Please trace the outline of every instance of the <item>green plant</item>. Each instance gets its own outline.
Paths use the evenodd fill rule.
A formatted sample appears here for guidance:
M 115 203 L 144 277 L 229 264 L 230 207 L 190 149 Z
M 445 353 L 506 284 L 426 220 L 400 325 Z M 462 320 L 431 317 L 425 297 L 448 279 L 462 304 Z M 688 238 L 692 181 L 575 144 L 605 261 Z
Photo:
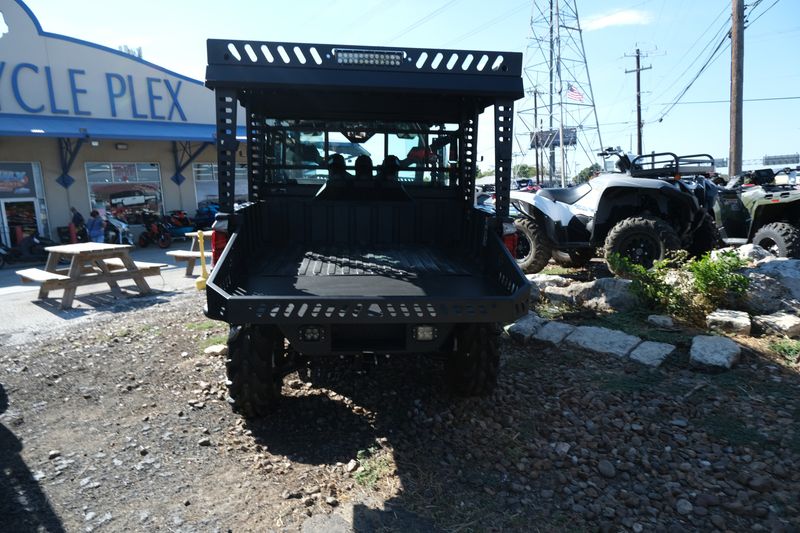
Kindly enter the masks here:
M 800 341 L 788 339 L 780 339 L 769 342 L 769 347 L 772 351 L 793 363 L 797 363 L 800 358 Z
M 647 306 L 696 323 L 702 323 L 706 315 L 729 300 L 739 298 L 747 289 L 749 282 L 748 278 L 738 272 L 746 263 L 733 252 L 723 252 L 712 258 L 709 253 L 700 258 L 689 258 L 685 251 L 678 251 L 662 261 L 656 261 L 650 270 L 632 262 L 627 258 L 615 254 L 607 258 L 612 269 L 631 280 L 631 289 Z
M 722 302 L 729 294 L 737 297 L 741 295 L 747 290 L 749 283 L 748 277 L 736 272 L 747 265 L 746 261 L 730 250 L 719 254 L 714 259 L 708 253 L 698 259 L 694 259 L 688 262 L 686 266 L 693 275 L 693 286 L 709 300 L 714 303 Z
M 357 459 L 361 467 L 355 472 L 354 477 L 357 483 L 363 486 L 373 488 L 380 479 L 392 472 L 391 462 L 385 453 L 375 447 L 371 447 L 367 450 L 360 450 L 357 454 Z

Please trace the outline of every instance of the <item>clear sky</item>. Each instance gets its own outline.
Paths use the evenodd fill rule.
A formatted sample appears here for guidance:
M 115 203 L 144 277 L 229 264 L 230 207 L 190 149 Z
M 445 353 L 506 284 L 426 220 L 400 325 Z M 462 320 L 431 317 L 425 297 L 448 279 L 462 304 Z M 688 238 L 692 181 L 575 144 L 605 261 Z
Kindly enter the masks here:
M 200 80 L 204 77 L 206 38 L 222 38 L 348 44 L 525 51 L 529 43 L 533 0 L 300 0 L 295 2 L 264 0 L 211 1 L 207 0 L 139 0 L 135 2 L 111 0 L 27 0 L 45 30 L 111 46 L 142 46 L 144 59 Z M 635 76 L 624 72 L 634 67 L 633 52 L 637 46 L 649 55 L 642 64 L 653 68 L 642 72 L 644 151 L 703 152 L 727 158 L 729 137 L 730 47 L 702 73 L 680 102 L 658 123 L 660 116 L 695 75 L 730 24 L 731 0 L 576 0 L 604 144 L 635 149 Z M 800 0 L 763 0 L 749 10 L 751 24 L 745 32 L 744 100 L 796 97 L 782 100 L 744 101 L 744 168 L 759 167 L 763 155 L 800 153 L 800 60 L 797 43 L 800 38 Z M 493 159 L 487 128 L 483 127 L 479 153 L 487 158 L 481 166 L 486 168 Z M 745 0 L 749 7 L 759 0 Z M 720 100 L 724 103 L 695 103 Z

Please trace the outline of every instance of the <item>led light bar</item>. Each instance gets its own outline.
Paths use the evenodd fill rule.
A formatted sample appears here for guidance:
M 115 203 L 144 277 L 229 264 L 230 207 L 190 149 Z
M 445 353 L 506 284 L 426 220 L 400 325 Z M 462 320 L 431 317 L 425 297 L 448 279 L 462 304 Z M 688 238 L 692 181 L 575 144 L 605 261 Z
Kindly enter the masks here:
M 338 64 L 361 65 L 390 66 L 400 66 L 405 58 L 405 52 L 401 51 L 367 50 L 345 49 L 333 49 Z

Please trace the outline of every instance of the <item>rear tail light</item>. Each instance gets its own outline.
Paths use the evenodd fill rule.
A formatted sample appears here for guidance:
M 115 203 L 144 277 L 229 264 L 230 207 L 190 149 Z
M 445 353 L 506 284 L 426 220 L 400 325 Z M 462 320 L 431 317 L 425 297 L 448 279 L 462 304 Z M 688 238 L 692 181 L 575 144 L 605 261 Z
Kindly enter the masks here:
M 518 237 L 516 228 L 514 224 L 507 222 L 503 222 L 503 240 L 504 244 L 509 251 L 513 257 L 515 257 L 518 241 Z
M 212 267 L 217 263 L 229 239 L 228 226 L 228 222 L 226 218 L 218 217 L 212 225 L 211 242 L 212 263 Z

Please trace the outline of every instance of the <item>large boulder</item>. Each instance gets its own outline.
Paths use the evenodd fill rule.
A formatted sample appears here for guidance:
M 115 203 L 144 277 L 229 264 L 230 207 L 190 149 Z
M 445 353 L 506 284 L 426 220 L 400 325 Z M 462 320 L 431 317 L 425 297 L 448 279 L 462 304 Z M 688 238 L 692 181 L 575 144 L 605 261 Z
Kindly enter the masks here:
M 762 315 L 754 317 L 753 322 L 765 332 L 774 333 L 790 337 L 795 337 L 800 336 L 800 319 L 797 315 L 779 311 L 769 315 Z
M 731 247 L 722 248 L 711 252 L 712 259 L 716 259 L 725 252 L 733 252 L 742 259 L 751 262 L 755 262 L 763 260 L 769 257 L 774 257 L 772 254 L 759 245 L 750 243 L 735 248 Z
M 531 274 L 526 276 L 531 283 L 531 299 L 534 301 L 539 301 L 545 288 L 553 286 L 560 287 L 564 287 L 570 285 L 573 281 L 570 279 L 555 275 L 543 274 Z
M 638 337 L 627 334 L 621 331 L 592 326 L 578 326 L 565 340 L 565 342 L 580 348 L 596 352 L 622 357 L 626 357 L 642 340 Z
M 690 353 L 690 364 L 693 366 L 706 369 L 730 369 L 739 359 L 741 351 L 739 345 L 730 339 L 725 337 L 715 336 L 704 336 L 700 335 L 693 338 Z
M 544 295 L 549 301 L 583 306 L 604 312 L 632 310 L 637 305 L 638 299 L 630 290 L 631 280 L 615 278 L 603 278 L 587 282 L 577 282 L 567 286 L 549 286 L 544 289 Z
M 741 335 L 749 335 L 751 330 L 751 321 L 748 312 L 723 309 L 718 309 L 705 317 L 707 326 L 710 330 L 726 333 L 731 333 Z
M 745 270 L 744 273 L 750 281 L 745 300 L 747 307 L 754 314 L 771 314 L 781 310 L 800 314 L 800 259 L 777 259 L 772 261 L 760 263 L 754 268 Z

